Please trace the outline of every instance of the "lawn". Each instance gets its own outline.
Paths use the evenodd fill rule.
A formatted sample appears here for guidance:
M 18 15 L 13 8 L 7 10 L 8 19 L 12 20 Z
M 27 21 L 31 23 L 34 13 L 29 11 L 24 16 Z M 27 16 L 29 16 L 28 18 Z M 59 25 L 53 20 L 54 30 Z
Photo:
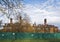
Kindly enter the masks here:
M 9 39 L 11 40 L 7 39 L 2 40 L 4 39 L 0 40 L 0 42 L 60 42 L 60 39 L 17 39 L 13 40 Z

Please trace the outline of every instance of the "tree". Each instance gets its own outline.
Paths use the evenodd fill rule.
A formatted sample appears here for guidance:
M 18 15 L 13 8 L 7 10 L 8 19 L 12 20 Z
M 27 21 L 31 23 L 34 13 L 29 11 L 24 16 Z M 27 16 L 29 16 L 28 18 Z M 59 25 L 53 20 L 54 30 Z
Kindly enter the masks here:
M 25 20 L 23 21 L 30 22 L 30 19 L 28 15 L 23 12 L 23 6 L 22 1 L 24 0 L 0 0 L 0 14 L 1 16 L 5 15 L 7 16 L 5 17 L 9 18 L 7 19 L 12 18 L 16 20 L 21 16 L 23 16 L 21 17 Z M 1 14 L 2 14 L 3 15 L 1 15 Z
M 29 23 L 30 22 L 30 18 L 29 15 L 25 14 L 24 13 L 24 18 L 23 18 L 25 22 Z
M 0 0 L 0 12 L 2 13 L 0 14 L 1 16 L 6 15 L 9 18 L 13 16 L 14 17 L 14 16 L 17 16 L 18 13 L 18 11 L 15 10 L 18 10 L 18 9 L 21 10 L 22 7 L 22 4 L 21 4 L 22 3 L 22 0 Z M 20 11 L 19 11 L 20 12 Z

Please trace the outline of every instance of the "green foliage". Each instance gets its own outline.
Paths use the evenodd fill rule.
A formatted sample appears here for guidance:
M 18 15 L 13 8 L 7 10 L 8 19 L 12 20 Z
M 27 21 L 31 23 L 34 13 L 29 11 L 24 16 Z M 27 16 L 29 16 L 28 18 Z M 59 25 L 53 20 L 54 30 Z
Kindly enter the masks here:
M 30 33 L 18 32 L 12 33 L 14 32 L 0 32 L 0 39 L 60 39 L 60 35 L 59 37 L 60 33 L 53 33 L 55 34 L 51 33 Z

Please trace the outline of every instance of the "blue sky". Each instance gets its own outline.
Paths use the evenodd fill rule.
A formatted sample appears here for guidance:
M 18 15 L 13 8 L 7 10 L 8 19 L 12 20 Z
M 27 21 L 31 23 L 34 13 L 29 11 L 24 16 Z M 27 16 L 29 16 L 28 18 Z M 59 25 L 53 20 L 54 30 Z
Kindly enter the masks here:
M 29 4 L 36 4 L 37 3 L 38 4 L 43 3 L 48 0 L 24 0 L 24 3 Z
M 24 12 L 28 14 L 31 18 L 31 20 L 34 24 L 35 21 L 37 24 L 41 23 L 39 24 L 43 24 L 44 17 L 45 18 L 47 18 L 48 24 L 51 24 L 59 27 L 60 29 L 60 0 L 24 0 L 24 4 L 25 8 L 24 6 Z
M 38 24 L 43 24 L 43 21 L 45 17 L 47 20 L 47 24 L 49 24 L 57 26 L 60 28 L 60 0 L 23 0 L 22 3 L 24 4 L 23 7 L 23 12 L 27 14 L 27 16 L 28 14 L 32 23 L 36 22 Z M 7 20 L 5 15 L 4 18 L 5 18 L 7 23 L 8 20 L 8 18 Z M 17 12 L 20 10 L 16 9 Z M 0 18 L 3 19 L 3 17 Z M 4 19 L 4 21 L 5 21 L 5 20 Z

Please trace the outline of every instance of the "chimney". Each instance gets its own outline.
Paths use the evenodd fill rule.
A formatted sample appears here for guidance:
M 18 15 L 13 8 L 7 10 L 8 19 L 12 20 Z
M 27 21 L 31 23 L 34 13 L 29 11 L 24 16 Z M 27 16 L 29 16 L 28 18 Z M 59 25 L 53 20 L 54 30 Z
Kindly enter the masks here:
M 47 19 L 45 17 L 44 21 L 44 25 L 48 24 L 47 23 Z
M 33 27 L 37 26 L 36 25 L 36 22 L 34 22 Z
M 20 20 L 22 20 L 22 17 L 20 15 Z
M 20 24 L 22 21 L 22 17 L 20 15 L 19 20 Z
M 14 19 L 10 18 L 10 23 L 14 23 L 13 22 L 12 20 Z

